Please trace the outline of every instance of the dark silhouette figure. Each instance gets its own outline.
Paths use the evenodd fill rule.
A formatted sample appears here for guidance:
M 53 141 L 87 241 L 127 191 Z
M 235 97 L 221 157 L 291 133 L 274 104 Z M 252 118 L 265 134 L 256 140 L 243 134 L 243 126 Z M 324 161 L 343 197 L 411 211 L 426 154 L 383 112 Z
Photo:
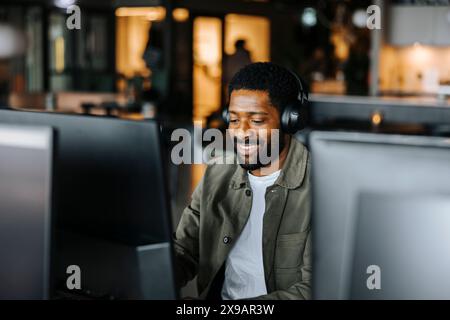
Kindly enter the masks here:
M 227 55 L 225 58 L 224 67 L 224 75 L 223 77 L 225 88 L 231 80 L 234 75 L 243 67 L 251 63 L 252 63 L 250 52 L 245 47 L 246 42 L 244 39 L 240 39 L 235 42 L 235 53 L 231 55 Z

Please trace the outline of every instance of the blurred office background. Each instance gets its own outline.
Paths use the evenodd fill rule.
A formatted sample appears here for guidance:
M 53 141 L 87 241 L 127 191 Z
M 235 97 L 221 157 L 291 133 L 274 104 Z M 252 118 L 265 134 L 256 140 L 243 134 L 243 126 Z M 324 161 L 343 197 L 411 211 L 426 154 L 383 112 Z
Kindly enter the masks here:
M 317 1 L 275 0 L 159 0 L 28 0 L 5 1 L 0 3 L 0 108 L 29 109 L 125 118 L 140 121 L 151 118 L 161 120 L 169 147 L 171 129 L 182 127 L 192 129 L 194 120 L 202 121 L 202 127 L 221 127 L 220 111 L 227 102 L 227 82 L 239 68 L 250 62 L 271 61 L 289 68 L 302 76 L 311 93 L 311 127 L 445 136 L 450 132 L 442 110 L 449 108 L 450 82 L 450 1 L 378 0 L 321 0 Z M 202 165 L 170 166 L 170 186 L 174 226 L 203 172 Z M 70 30 L 65 23 L 70 16 L 65 10 L 74 4 L 81 8 L 81 29 Z M 380 7 L 381 29 L 367 29 L 367 9 L 371 4 Z

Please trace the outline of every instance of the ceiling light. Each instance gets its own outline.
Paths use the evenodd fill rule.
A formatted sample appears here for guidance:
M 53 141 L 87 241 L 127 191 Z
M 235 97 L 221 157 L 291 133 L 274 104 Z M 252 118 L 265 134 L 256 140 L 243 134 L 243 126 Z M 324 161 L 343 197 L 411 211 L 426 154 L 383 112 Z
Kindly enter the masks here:
M 315 26 L 317 23 L 317 13 L 315 9 L 310 7 L 306 8 L 305 8 L 303 12 L 301 17 L 301 21 L 304 26 L 311 27 Z

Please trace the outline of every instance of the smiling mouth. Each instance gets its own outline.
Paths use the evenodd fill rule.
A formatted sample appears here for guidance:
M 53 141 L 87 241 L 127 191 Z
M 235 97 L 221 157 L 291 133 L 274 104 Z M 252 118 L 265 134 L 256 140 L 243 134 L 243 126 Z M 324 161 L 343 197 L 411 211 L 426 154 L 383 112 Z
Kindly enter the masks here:
M 258 145 L 256 144 L 252 144 L 238 143 L 237 145 L 237 149 L 239 153 L 244 155 L 248 155 L 252 154 L 256 152 L 258 148 Z

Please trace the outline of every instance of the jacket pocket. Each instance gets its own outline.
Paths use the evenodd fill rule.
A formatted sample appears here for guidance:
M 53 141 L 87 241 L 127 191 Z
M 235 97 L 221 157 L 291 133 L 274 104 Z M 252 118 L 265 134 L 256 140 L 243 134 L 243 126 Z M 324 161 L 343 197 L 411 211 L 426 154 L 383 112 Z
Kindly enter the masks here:
M 308 231 L 303 231 L 305 232 L 278 235 L 276 244 L 275 261 L 275 267 L 279 272 L 281 268 L 282 269 L 296 268 L 300 266 L 302 262 L 302 253 L 303 253 L 307 235 L 308 235 Z
M 275 269 L 275 276 L 276 290 L 285 290 L 287 289 L 296 283 L 301 280 L 300 273 L 301 272 L 297 269 L 299 268 L 279 268 Z

